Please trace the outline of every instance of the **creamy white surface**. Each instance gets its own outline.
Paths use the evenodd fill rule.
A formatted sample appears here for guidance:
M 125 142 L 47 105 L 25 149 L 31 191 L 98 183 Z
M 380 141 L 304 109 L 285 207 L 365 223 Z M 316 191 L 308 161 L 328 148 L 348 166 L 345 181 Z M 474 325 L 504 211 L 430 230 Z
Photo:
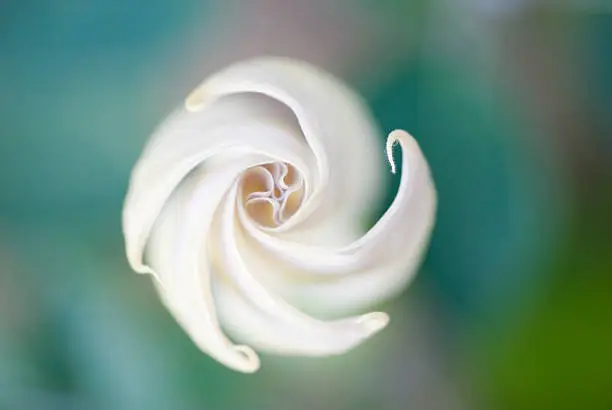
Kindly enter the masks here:
M 397 196 L 382 218 L 367 232 L 362 231 L 363 216 L 380 201 L 384 152 L 377 127 L 360 98 L 338 80 L 305 63 L 279 58 L 264 58 L 237 63 L 205 80 L 168 119 L 156 130 L 133 171 L 123 213 L 123 226 L 129 263 L 136 272 L 153 274 L 161 299 L 201 350 L 228 366 L 243 372 L 254 372 L 261 366 L 256 350 L 280 354 L 320 356 L 344 353 L 388 325 L 388 316 L 380 311 L 346 317 L 347 312 L 361 311 L 402 291 L 419 266 L 435 217 L 436 196 L 428 165 L 415 140 L 404 131 L 394 130 L 387 139 L 386 154 L 393 173 L 396 167 L 391 154 L 395 141 L 401 145 L 403 170 Z M 316 318 L 308 312 L 315 311 L 343 318 L 331 320 Z M 245 344 L 236 346 L 226 334 Z

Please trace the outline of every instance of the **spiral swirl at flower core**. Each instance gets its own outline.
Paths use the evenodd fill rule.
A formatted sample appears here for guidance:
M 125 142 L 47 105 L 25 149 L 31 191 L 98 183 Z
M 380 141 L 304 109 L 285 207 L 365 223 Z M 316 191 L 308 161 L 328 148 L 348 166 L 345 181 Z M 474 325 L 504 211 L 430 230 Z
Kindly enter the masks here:
M 241 199 L 248 215 L 261 226 L 272 227 L 281 225 L 295 213 L 304 197 L 303 179 L 292 166 L 281 162 L 275 162 L 251 168 L 244 173 L 241 188 Z

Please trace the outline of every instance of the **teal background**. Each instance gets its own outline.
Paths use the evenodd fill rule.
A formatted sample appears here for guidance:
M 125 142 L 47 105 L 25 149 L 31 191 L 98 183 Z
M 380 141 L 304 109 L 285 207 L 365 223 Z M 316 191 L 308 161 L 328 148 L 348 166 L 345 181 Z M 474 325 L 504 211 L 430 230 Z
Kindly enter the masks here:
M 401 1 L 328 1 L 318 0 L 59 2 L 42 0 L 33 2 L 6 1 L 0 7 L 0 409 L 361 409 L 606 410 L 612 408 L 612 50 L 612 6 L 608 2 L 465 0 Z M 301 58 L 331 71 L 362 92 L 384 131 L 403 127 L 417 137 L 430 163 L 439 194 L 438 220 L 425 264 L 412 286 L 398 299 L 381 306 L 392 315 L 391 325 L 384 333 L 345 356 L 321 359 L 263 357 L 263 369 L 253 376 L 234 373 L 199 352 L 160 305 L 148 278 L 132 274 L 125 259 L 119 219 L 130 171 L 152 129 L 205 75 L 235 60 L 261 54 L 275 54 Z M 386 193 L 370 222 L 389 205 L 399 180 L 388 176 Z

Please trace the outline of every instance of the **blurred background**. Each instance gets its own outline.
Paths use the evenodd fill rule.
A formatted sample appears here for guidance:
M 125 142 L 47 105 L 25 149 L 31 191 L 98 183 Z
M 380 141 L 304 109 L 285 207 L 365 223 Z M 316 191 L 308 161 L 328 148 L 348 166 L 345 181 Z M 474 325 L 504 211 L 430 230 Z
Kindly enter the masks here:
M 26 1 L 6 0 L 0 6 L 0 410 L 53 409 L 234 409 L 603 410 L 612 410 L 612 2 L 608 0 L 298 0 Z M 296 57 L 320 66 L 344 79 L 366 97 L 384 132 L 403 127 L 417 137 L 432 167 L 439 194 L 438 219 L 427 259 L 418 277 L 402 297 L 381 307 L 391 313 L 392 323 L 385 332 L 345 356 L 323 359 L 263 358 L 263 368 L 254 376 L 230 371 L 197 350 L 158 301 L 149 279 L 132 273 L 125 259 L 119 218 L 130 171 L 151 131 L 206 75 L 236 60 L 264 54 Z M 387 196 L 373 213 L 380 214 L 390 202 L 399 181 L 389 176 Z

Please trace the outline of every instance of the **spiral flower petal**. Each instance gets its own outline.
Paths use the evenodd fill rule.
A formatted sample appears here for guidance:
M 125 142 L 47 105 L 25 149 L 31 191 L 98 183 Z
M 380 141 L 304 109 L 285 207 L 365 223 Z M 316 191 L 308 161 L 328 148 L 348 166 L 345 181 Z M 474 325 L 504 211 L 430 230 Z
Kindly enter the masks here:
M 378 131 L 359 97 L 331 76 L 303 63 L 285 59 L 270 58 L 242 62 L 217 73 L 200 85 L 154 134 L 133 172 L 122 216 L 128 260 L 136 272 L 153 274 L 161 299 L 199 348 L 229 367 L 246 373 L 258 370 L 260 363 L 254 349 L 279 354 L 320 356 L 344 353 L 388 325 L 388 315 L 380 312 L 324 320 L 311 314 L 314 310 L 333 315 L 362 310 L 403 290 L 419 264 L 435 218 L 436 196 L 428 165 L 415 140 L 403 130 L 390 133 L 386 150 L 392 173 L 396 171 L 391 149 L 397 141 L 402 148 L 403 170 L 398 195 L 381 219 L 366 234 L 360 230 L 360 218 L 378 197 L 382 165 L 376 145 Z M 225 333 L 247 345 L 235 345 Z

